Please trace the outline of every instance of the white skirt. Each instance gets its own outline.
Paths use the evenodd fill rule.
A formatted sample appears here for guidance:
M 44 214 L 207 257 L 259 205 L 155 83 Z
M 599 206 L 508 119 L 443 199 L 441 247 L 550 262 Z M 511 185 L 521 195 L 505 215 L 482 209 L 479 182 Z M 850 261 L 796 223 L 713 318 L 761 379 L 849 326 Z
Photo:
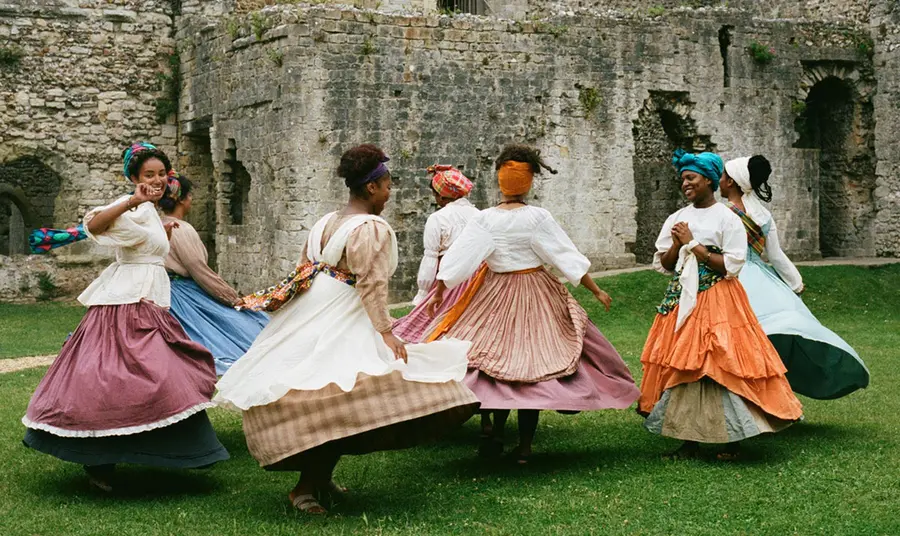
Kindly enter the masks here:
M 444 340 L 426 344 L 407 345 L 408 363 L 396 359 L 370 321 L 356 289 L 325 274 L 320 274 L 314 280 L 309 289 L 271 315 L 269 324 L 259 335 L 247 353 L 230 368 L 217 384 L 218 393 L 214 400 L 217 404 L 243 410 L 268 404 L 280 399 L 292 390 L 315 391 L 334 384 L 347 393 L 353 389 L 359 375 L 382 376 L 398 370 L 407 381 L 431 383 L 462 381 L 468 365 L 467 354 L 471 343 L 458 340 Z

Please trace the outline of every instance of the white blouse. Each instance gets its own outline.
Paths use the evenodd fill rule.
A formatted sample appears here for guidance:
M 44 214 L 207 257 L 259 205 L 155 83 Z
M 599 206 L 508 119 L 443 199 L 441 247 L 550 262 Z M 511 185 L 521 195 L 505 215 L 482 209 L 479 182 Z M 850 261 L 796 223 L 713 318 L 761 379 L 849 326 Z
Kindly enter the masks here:
M 661 257 L 673 244 L 671 231 L 675 223 L 682 222 L 687 223 L 695 240 L 703 245 L 711 245 L 721 248 L 728 277 L 737 277 L 746 260 L 747 244 L 746 234 L 743 224 L 737 215 L 720 202 L 710 207 L 700 209 L 690 205 L 679 210 L 668 217 L 663 226 L 656 242 L 656 251 L 653 261 L 654 270 L 667 274 L 671 273 L 662 266 Z
M 765 256 L 764 260 L 771 264 L 781 278 L 795 293 L 803 289 L 803 281 L 801 275 L 796 267 L 780 247 L 776 225 L 771 212 L 760 204 L 753 212 L 748 214 L 754 221 L 758 225 L 762 228 L 766 238 Z
M 471 219 L 480 212 L 467 198 L 461 198 L 446 205 L 429 216 L 425 226 L 423 239 L 424 243 L 424 252 L 418 273 L 417 280 L 418 292 L 413 301 L 413 305 L 419 305 L 425 298 L 433 286 L 437 275 L 439 260 L 459 236 Z
M 170 303 L 170 286 L 164 263 L 169 250 L 169 242 L 163 225 L 155 207 L 152 203 L 146 202 L 118 217 L 107 230 L 96 236 L 89 231 L 89 222 L 100 212 L 115 205 L 127 202 L 130 196 L 123 196 L 111 204 L 93 209 L 87 213 L 83 220 L 85 233 L 98 244 L 116 248 L 116 260 L 98 276 L 77 299 L 86 306 L 127 304 L 138 302 L 143 299 L 152 302 L 161 307 L 168 307 Z
M 452 245 L 442 259 L 438 276 L 450 289 L 464 282 L 476 272 L 483 261 L 493 272 L 504 273 L 539 267 L 545 264 L 551 265 L 561 272 L 570 283 L 577 286 L 590 267 L 590 262 L 577 248 L 565 232 L 548 211 L 540 207 L 526 206 L 506 211 L 495 207 L 482 211 L 471 220 L 457 240 Z

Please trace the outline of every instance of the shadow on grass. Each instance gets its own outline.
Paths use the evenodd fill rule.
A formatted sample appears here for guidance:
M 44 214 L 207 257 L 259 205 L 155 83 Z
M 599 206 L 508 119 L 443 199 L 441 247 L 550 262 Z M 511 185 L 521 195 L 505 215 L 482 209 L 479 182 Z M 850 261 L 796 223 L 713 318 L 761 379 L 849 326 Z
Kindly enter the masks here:
M 130 502 L 145 502 L 150 499 L 156 502 L 178 501 L 186 497 L 210 495 L 220 492 L 225 485 L 209 469 L 197 470 L 182 470 L 147 468 L 126 465 L 117 466 L 113 481 L 114 491 L 110 493 L 102 492 L 90 486 L 86 473 L 79 470 L 54 471 L 36 474 L 30 485 L 36 494 L 45 497 L 55 497 L 62 502 L 70 501 L 74 495 L 83 500 L 103 504 Z M 78 467 L 73 464 L 71 468 Z

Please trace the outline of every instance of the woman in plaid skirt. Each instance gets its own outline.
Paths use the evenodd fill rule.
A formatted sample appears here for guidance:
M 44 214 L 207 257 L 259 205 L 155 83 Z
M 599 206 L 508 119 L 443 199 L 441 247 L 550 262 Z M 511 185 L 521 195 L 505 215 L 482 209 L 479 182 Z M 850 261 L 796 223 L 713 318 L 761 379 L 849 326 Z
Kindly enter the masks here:
M 327 512 L 319 500 L 347 492 L 333 482 L 332 474 L 341 456 L 409 447 L 430 439 L 468 419 L 479 406 L 475 395 L 459 381 L 465 376 L 468 342 L 448 341 L 437 344 L 407 346 L 391 332 L 392 321 L 387 308 L 389 278 L 397 266 L 397 243 L 392 228 L 379 216 L 391 194 L 391 178 L 383 151 L 372 145 L 362 145 L 344 153 L 338 171 L 351 191 L 347 206 L 322 218 L 312 229 L 296 270 L 277 286 L 244 298 L 241 307 L 272 312 L 270 322 L 247 352 L 219 381 L 216 402 L 241 409 L 249 451 L 267 471 L 300 471 L 300 479 L 289 495 L 292 504 L 301 511 L 318 514 Z

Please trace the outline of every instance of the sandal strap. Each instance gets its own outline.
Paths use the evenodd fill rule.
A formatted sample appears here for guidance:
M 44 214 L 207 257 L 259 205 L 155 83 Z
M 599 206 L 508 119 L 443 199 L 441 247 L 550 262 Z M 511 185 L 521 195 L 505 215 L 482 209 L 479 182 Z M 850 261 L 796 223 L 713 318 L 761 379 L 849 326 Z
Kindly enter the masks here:
M 292 502 L 294 507 L 299 510 L 305 512 L 317 507 L 323 510 L 325 509 L 312 494 L 302 494 L 294 497 Z

